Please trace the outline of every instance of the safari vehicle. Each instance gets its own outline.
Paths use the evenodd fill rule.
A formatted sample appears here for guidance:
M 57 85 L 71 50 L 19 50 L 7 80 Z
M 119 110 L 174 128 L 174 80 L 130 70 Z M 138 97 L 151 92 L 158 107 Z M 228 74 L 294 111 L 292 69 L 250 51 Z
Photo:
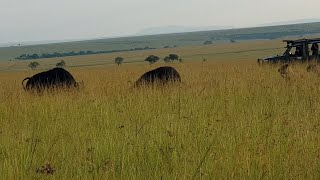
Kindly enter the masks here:
M 320 45 L 320 38 L 315 38 L 317 39 L 309 39 L 289 40 L 283 40 L 283 42 L 287 43 L 286 50 L 283 55 L 272 56 L 261 59 L 257 59 L 259 64 L 264 63 L 280 63 L 301 62 L 307 62 L 314 59 L 318 59 L 318 54 L 319 48 L 317 51 L 315 56 L 315 53 L 313 48 L 312 50 L 312 46 L 318 46 L 319 43 Z

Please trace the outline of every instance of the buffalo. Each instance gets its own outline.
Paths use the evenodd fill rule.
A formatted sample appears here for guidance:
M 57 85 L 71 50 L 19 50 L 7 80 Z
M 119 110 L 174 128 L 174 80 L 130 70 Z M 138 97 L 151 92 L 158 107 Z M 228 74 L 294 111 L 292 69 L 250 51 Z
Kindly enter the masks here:
M 145 73 L 135 82 L 134 86 L 137 87 L 141 86 L 142 85 L 154 85 L 156 84 L 161 85 L 165 85 L 171 82 L 181 82 L 181 77 L 177 70 L 172 67 L 166 66 L 164 67 L 160 67 L 158 68 Z
M 41 91 L 45 89 L 50 89 L 63 88 L 61 87 L 68 88 L 77 88 L 78 84 L 73 77 L 69 72 L 62 68 L 55 68 L 53 69 L 39 73 L 31 77 L 28 77 L 23 80 L 22 83 L 24 90 L 32 90 Z M 24 86 L 24 81 L 27 81 L 26 85 Z

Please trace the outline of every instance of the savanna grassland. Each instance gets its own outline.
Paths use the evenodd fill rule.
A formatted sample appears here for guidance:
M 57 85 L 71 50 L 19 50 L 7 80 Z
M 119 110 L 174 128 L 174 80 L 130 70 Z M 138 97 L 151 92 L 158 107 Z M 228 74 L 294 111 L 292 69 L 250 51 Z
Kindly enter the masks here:
M 281 44 L 273 41 L 267 42 L 261 41 L 262 50 L 250 51 L 251 47 L 259 47 L 256 42 L 243 45 L 239 44 L 171 49 L 186 59 L 184 63 L 173 63 L 169 64 L 177 69 L 182 77 L 183 84 L 164 87 L 148 87 L 140 89 L 132 89 L 132 84 L 142 73 L 165 64 L 128 63 L 118 66 L 108 64 L 112 62 L 111 55 L 97 56 L 86 57 L 95 62 L 102 61 L 107 64 L 88 67 L 82 67 L 78 64 L 85 61 L 86 56 L 66 59 L 66 63 L 74 66 L 67 68 L 77 80 L 85 82 L 79 91 L 62 91 L 37 95 L 24 92 L 20 80 L 37 72 L 24 69 L 22 63 L 4 67 L 0 74 L 0 179 L 164 179 L 320 179 L 320 84 L 318 75 L 306 72 L 306 65 L 298 64 L 293 66 L 294 73 L 290 79 L 284 80 L 277 71 L 279 65 L 258 66 L 254 59 L 278 50 Z M 166 55 L 170 50 L 151 51 L 119 54 L 127 59 L 144 61 L 140 57 L 150 54 Z M 46 68 L 56 60 L 42 60 L 42 68 Z M 14 71 L 8 71 L 9 67 L 15 67 Z M 200 61 L 204 56 L 208 61 Z M 229 50 L 234 53 L 224 53 Z
M 123 57 L 124 59 L 123 65 L 140 64 L 146 64 L 145 58 L 153 54 L 162 58 L 158 64 L 162 62 L 164 57 L 171 53 L 179 54 L 185 62 L 201 61 L 204 59 L 211 61 L 236 61 L 251 60 L 253 61 L 259 58 L 276 54 L 283 54 L 284 50 L 284 43 L 280 40 L 257 40 L 253 41 L 249 41 L 232 43 L 222 43 L 210 45 L 190 46 L 185 47 L 167 48 L 160 49 L 129 52 L 123 52 L 107 54 L 89 55 L 69 57 L 64 57 L 45 59 L 30 60 L 0 61 L 0 72 L 5 71 L 9 72 L 16 71 L 30 71 L 28 65 L 31 62 L 36 61 L 41 65 L 36 69 L 43 70 L 52 68 L 63 59 L 67 64 L 67 68 L 76 68 L 83 67 L 90 68 L 115 66 L 114 58 L 118 56 Z

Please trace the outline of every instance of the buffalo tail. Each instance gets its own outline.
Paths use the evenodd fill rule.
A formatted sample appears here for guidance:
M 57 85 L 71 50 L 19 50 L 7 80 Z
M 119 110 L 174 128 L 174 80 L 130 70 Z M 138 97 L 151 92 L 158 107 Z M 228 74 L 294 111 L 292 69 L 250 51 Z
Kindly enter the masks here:
M 24 86 L 24 81 L 29 80 L 32 78 L 28 77 L 26 78 L 22 81 L 23 90 L 24 88 L 25 92 L 27 90 L 25 84 Z

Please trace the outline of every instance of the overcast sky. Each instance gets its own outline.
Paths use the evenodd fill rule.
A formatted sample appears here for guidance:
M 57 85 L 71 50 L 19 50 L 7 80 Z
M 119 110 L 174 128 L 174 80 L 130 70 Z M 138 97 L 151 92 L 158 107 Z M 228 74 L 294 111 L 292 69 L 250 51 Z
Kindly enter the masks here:
M 231 26 L 242 27 L 273 22 L 313 18 L 320 18 L 320 0 L 212 0 L 0 0 L 0 43 L 9 42 L 49 40 L 80 39 L 119 36 L 134 34 L 139 31 L 146 28 L 172 25 L 197 27 L 202 26 Z

